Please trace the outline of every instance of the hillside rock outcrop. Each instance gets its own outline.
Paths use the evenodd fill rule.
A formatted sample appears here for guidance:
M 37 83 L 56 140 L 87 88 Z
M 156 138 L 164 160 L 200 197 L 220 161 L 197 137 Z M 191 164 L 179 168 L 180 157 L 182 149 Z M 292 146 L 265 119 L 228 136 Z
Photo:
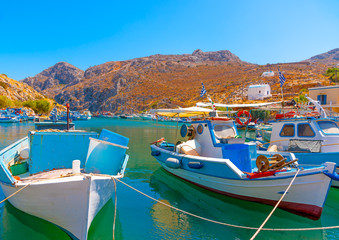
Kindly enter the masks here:
M 4 74 L 0 74 L 0 95 L 7 96 L 9 99 L 14 100 L 24 101 L 31 100 L 35 100 L 44 98 L 44 96 L 25 83 L 19 82 L 12 79 L 8 77 Z
M 22 80 L 22 82 L 26 83 L 31 86 L 35 89 L 48 95 L 51 95 L 48 90 L 57 87 L 61 85 L 66 86 L 70 86 L 80 82 L 84 75 L 84 71 L 68 63 L 64 62 L 60 62 L 45 70 L 33 77 L 29 77 Z M 55 96 L 50 96 L 53 97 Z

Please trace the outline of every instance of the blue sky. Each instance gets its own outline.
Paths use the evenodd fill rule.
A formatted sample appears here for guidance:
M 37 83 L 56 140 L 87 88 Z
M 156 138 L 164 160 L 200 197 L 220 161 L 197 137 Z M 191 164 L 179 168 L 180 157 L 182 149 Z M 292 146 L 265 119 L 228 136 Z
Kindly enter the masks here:
M 339 47 L 339 0 L 333 0 L 231 0 L 173 0 L 163 1 L 159 0 L 121 1 L 110 0 L 74 1 L 69 0 L 47 1 L 0 1 L 0 73 L 4 73 L 16 80 L 35 75 L 58 62 L 64 61 L 84 70 L 89 67 L 109 61 L 117 61 L 158 54 L 175 54 L 192 53 L 196 48 L 206 51 L 229 50 L 245 61 L 259 64 L 300 61 Z

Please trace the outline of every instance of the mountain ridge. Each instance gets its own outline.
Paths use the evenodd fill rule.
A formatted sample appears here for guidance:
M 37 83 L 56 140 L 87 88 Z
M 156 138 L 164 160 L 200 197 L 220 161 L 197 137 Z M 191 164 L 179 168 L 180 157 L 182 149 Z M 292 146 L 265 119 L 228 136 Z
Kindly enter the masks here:
M 192 54 L 172 55 L 155 54 L 150 56 L 123 61 L 112 61 L 91 67 L 83 71 L 70 64 L 62 63 L 57 63 L 57 70 L 53 70 L 53 66 L 31 78 L 27 78 L 23 81 L 33 86 L 38 84 L 38 90 L 49 97 L 54 98 L 58 103 L 63 104 L 70 102 L 74 109 L 88 108 L 92 111 L 105 110 L 116 112 L 125 112 L 140 111 L 154 107 L 189 106 L 200 100 L 199 93 L 202 81 L 208 89 L 209 94 L 213 96 L 215 102 L 219 101 L 236 102 L 244 98 L 238 94 L 251 83 L 264 82 L 270 83 L 272 88 L 276 93 L 271 100 L 278 100 L 280 92 L 277 77 L 265 78 L 261 77 L 262 72 L 271 70 L 279 67 L 290 81 L 286 85 L 286 91 L 289 85 L 293 85 L 290 93 L 283 94 L 287 97 L 293 97 L 298 95 L 298 91 L 304 87 L 325 84 L 330 84 L 323 74 L 327 67 L 327 61 L 323 60 L 330 57 L 337 52 L 332 50 L 324 57 L 319 60 L 315 59 L 292 63 L 259 65 L 245 62 L 228 50 L 224 50 L 213 52 L 207 52 L 197 49 Z M 70 73 L 56 74 L 70 69 Z

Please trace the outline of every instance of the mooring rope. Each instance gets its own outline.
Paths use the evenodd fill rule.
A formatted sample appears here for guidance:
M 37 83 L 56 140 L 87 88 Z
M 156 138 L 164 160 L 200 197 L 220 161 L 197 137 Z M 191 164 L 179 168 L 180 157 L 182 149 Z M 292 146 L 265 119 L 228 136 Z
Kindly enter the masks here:
M 26 185 L 21 188 L 15 192 L 4 199 L 0 202 L 0 204 L 4 202 L 12 197 L 27 187 L 32 183 L 30 183 Z
M 114 205 L 115 205 L 114 209 L 114 213 L 113 228 L 113 240 L 115 239 L 115 225 L 116 221 L 117 205 L 117 188 L 116 184 L 115 179 L 113 176 L 112 179 L 114 184 L 115 196 L 115 201 Z
M 119 179 L 114 179 L 123 184 L 127 187 L 139 193 L 144 196 L 153 200 L 163 205 L 175 210 L 194 217 L 200 219 L 221 225 L 237 228 L 252 230 L 257 230 L 260 228 L 256 227 L 251 227 L 232 224 L 217 221 L 213 220 L 197 215 L 191 213 L 172 206 L 154 198 L 140 191 Z M 339 229 L 339 225 L 337 226 L 320 227 L 308 228 L 281 228 L 283 229 L 275 228 L 263 228 L 260 230 L 265 231 L 305 231 L 324 230 L 335 229 Z
M 281 197 L 277 203 L 274 207 L 273 209 L 264 221 L 255 233 L 250 239 L 250 240 L 254 240 L 255 238 L 259 233 L 272 215 L 282 200 L 285 196 L 286 194 L 289 190 L 295 180 L 297 176 L 300 171 L 300 169 L 298 169 L 294 177 L 291 181 L 287 188 L 286 189 L 284 193 Z

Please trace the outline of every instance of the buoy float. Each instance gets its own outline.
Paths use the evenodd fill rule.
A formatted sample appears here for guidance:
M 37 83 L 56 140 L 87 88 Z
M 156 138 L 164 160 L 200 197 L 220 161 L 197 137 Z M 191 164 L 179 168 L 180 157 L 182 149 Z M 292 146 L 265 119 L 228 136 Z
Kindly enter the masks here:
M 244 126 L 242 125 L 246 125 L 251 121 L 252 117 L 251 119 L 251 115 L 248 111 L 244 110 L 242 110 L 238 112 L 236 120 L 239 125 Z M 240 119 L 240 116 L 244 114 L 247 115 L 247 120 L 244 122 L 243 123 Z

